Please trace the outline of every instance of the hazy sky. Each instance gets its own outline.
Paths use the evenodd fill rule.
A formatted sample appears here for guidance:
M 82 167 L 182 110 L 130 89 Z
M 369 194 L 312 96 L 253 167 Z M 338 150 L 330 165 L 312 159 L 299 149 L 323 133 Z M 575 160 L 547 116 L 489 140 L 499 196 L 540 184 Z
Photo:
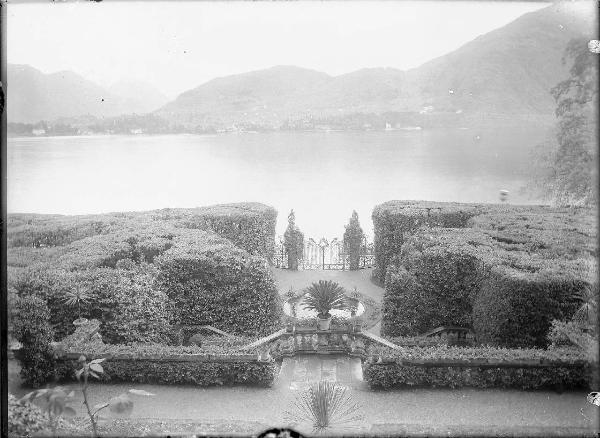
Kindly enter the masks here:
M 122 78 L 140 80 L 151 84 L 170 97 L 216 77 L 280 65 L 296 65 L 336 75 L 367 67 L 412 68 L 455 49 L 478 36 L 504 25 L 525 13 L 547 6 L 547 3 L 497 2 L 306 2 L 225 3 L 206 2 L 103 2 L 8 4 L 7 62 L 29 64 L 47 73 L 63 70 L 72 70 L 105 86 Z

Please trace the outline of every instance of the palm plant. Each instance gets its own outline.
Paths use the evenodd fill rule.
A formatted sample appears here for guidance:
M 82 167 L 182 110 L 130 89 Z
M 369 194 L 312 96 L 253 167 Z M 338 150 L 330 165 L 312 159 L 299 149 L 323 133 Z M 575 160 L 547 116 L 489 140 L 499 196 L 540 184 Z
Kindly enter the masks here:
M 77 307 L 78 319 L 81 319 L 81 304 L 88 304 L 92 296 L 90 292 L 77 286 L 73 289 L 65 291 L 62 300 L 63 304 L 70 307 Z
M 329 312 L 334 309 L 339 310 L 345 310 L 347 307 L 347 302 L 344 289 L 337 283 L 330 280 L 327 281 L 321 280 L 319 282 L 312 283 L 307 289 L 303 304 L 304 309 L 313 310 L 317 312 L 320 318 L 327 318 L 331 316 Z
M 362 420 L 363 416 L 357 412 L 362 408 L 359 404 L 355 403 L 351 396 L 346 393 L 347 388 L 334 382 L 325 381 L 321 381 L 316 384 L 299 393 L 293 403 L 293 411 L 288 411 L 284 412 L 284 421 L 291 423 L 308 423 L 312 425 L 315 432 L 320 433 L 331 427 L 338 427 L 342 425 L 350 426 L 350 423 L 356 422 Z

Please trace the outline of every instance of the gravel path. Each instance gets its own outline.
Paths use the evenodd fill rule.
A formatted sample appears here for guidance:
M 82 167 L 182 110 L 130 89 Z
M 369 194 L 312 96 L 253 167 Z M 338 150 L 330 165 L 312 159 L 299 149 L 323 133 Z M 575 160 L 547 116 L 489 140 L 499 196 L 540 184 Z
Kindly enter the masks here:
M 558 393 L 547 391 L 538 391 L 458 389 L 415 389 L 388 391 L 372 391 L 358 388 L 350 390 L 353 397 L 362 405 L 364 416 L 364 428 L 385 426 L 386 433 L 409 424 L 436 426 L 490 426 L 509 427 L 538 426 L 564 428 L 591 428 L 598 424 L 598 408 L 588 403 L 584 391 Z M 93 384 L 90 389 L 91 404 L 100 403 L 132 388 L 141 389 L 154 393 L 156 397 L 136 397 L 132 418 L 184 419 L 220 423 L 245 421 L 277 425 L 283 424 L 283 413 L 289 406 L 296 392 L 277 385 L 272 388 L 225 387 L 205 388 L 178 386 L 146 385 L 101 385 Z M 30 390 L 20 387 L 15 364 L 9 367 L 9 390 L 18 397 Z M 84 414 L 80 395 L 72 405 Z M 580 410 L 589 418 L 584 417 Z

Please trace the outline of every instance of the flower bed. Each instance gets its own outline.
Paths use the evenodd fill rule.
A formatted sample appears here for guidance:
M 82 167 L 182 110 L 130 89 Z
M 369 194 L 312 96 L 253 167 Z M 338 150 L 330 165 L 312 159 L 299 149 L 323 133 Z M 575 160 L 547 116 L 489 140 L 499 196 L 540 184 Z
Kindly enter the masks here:
M 467 348 L 440 346 L 436 347 L 414 347 L 401 350 L 382 349 L 368 360 L 363 369 L 364 376 L 371 388 L 385 389 L 411 386 L 440 387 L 461 387 L 465 386 L 483 388 L 495 387 L 528 389 L 549 388 L 566 388 L 589 387 L 591 367 L 580 351 L 573 349 L 539 350 L 535 349 L 507 349 L 487 347 L 477 348 Z

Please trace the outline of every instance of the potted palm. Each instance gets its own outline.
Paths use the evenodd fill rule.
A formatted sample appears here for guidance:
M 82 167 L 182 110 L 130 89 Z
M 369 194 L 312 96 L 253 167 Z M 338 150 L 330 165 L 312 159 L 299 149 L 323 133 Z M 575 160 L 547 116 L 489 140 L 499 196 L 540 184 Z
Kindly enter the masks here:
M 307 288 L 303 304 L 305 309 L 317 311 L 318 330 L 329 330 L 331 319 L 330 310 L 345 310 L 347 307 L 347 303 L 344 289 L 337 283 L 329 280 L 327 281 L 321 280 L 312 284 Z

